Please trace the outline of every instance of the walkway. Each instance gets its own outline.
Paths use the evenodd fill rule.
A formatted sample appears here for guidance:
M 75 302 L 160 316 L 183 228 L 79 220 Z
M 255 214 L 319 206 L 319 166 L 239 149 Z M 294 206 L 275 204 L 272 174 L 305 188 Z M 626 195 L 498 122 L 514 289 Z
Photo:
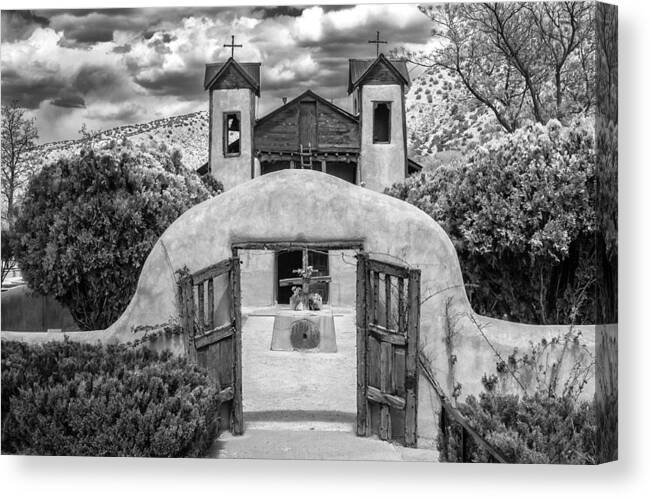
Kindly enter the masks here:
M 336 460 L 437 461 L 437 451 L 405 448 L 373 438 L 359 438 L 354 434 L 356 406 L 356 357 L 355 316 L 353 310 L 334 311 L 338 353 L 312 353 L 270 351 L 273 320 L 268 311 L 260 310 L 245 317 L 243 325 L 243 398 L 245 434 L 236 438 L 226 431 L 215 441 L 209 457 L 220 458 L 312 459 Z

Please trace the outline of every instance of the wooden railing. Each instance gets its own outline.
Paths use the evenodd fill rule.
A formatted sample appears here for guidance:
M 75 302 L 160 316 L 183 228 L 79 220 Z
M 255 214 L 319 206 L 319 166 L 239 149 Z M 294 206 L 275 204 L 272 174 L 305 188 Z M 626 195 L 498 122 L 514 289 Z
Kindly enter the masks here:
M 439 421 L 440 440 L 439 445 L 442 460 L 448 462 L 470 462 L 469 447 L 470 438 L 479 447 L 483 448 L 489 455 L 492 463 L 510 463 L 501 451 L 489 444 L 486 440 L 470 423 L 457 407 L 453 406 L 446 394 L 436 380 L 429 366 L 429 361 L 420 353 L 419 358 L 419 369 L 439 399 L 441 406 Z M 460 451 L 455 452 L 454 458 L 451 456 L 449 435 L 454 423 L 461 427 Z

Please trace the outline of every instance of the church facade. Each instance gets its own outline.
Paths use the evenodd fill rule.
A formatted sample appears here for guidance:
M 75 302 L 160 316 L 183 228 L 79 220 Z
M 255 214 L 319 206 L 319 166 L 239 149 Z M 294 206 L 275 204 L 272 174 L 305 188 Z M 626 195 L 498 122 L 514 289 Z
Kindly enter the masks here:
M 255 113 L 261 90 L 261 63 L 238 62 L 232 56 L 225 63 L 206 64 L 204 88 L 209 94 L 209 161 L 198 172 L 213 175 L 228 190 L 255 177 L 283 169 L 310 169 L 333 175 L 354 184 L 380 192 L 419 170 L 421 166 L 408 159 L 405 108 L 405 94 L 411 84 L 405 61 L 387 58 L 381 53 L 374 59 L 349 59 L 348 95 L 352 97 L 352 113 L 309 90 L 258 119 Z M 331 276 L 330 283 L 315 283 L 311 291 L 321 294 L 325 302 L 337 306 L 355 305 L 355 266 L 354 251 L 312 247 L 308 249 L 274 251 L 258 250 L 241 252 L 242 266 L 242 296 L 244 306 L 262 306 L 288 303 L 291 289 L 282 285 L 281 280 L 297 276 L 295 271 L 308 265 L 317 270 L 317 274 Z

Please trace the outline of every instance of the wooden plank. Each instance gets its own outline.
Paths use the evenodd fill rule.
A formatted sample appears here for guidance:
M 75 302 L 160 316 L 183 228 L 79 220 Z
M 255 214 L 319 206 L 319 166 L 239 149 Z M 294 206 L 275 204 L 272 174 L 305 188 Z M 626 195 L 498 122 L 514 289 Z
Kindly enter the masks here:
M 393 379 L 396 394 L 402 397 L 406 396 L 405 383 L 406 355 L 405 349 L 401 348 L 394 348 Z
M 363 248 L 363 240 L 326 240 L 318 242 L 303 242 L 270 240 L 272 241 L 244 241 L 232 243 L 232 249 L 252 249 L 273 250 L 292 249 L 315 248 L 333 250 L 339 249 L 360 250 Z
M 208 332 L 194 338 L 194 343 L 196 348 L 200 349 L 233 336 L 234 332 L 233 325 L 229 323 L 213 329 Z
M 367 428 L 368 406 L 366 393 L 367 381 L 367 371 L 366 358 L 367 346 L 366 342 L 367 328 L 366 318 L 367 316 L 366 305 L 367 301 L 366 296 L 366 261 L 368 257 L 361 253 L 357 257 L 356 296 L 356 325 L 357 379 L 357 415 L 356 434 L 359 436 L 367 436 Z
M 241 291 L 240 268 L 240 262 L 239 258 L 233 257 L 231 267 L 231 286 L 233 297 L 232 302 L 235 331 L 233 342 L 233 387 L 234 391 L 233 396 L 232 421 L 231 426 L 233 435 L 239 435 L 243 433 L 243 417 L 242 394 L 242 336 L 241 307 Z
M 189 325 L 187 305 L 186 300 L 186 294 L 185 289 L 186 285 L 178 284 L 178 290 L 179 306 L 182 331 L 183 335 L 183 341 L 185 353 L 188 357 L 191 357 L 191 350 L 193 347 L 190 343 L 190 329 Z
M 377 324 L 379 317 L 379 286 L 380 288 L 379 279 L 380 276 L 378 272 L 372 272 L 373 278 L 373 288 L 372 315 L 372 319 L 371 323 Z M 372 260 L 369 260 L 369 263 L 372 263 Z
M 197 293 L 198 309 L 197 318 L 199 326 L 201 332 L 204 332 L 206 328 L 205 313 L 204 304 L 205 306 L 205 301 L 204 284 L 200 282 L 197 287 Z
M 404 334 L 406 333 L 405 326 L 406 321 L 405 318 L 406 311 L 404 299 L 404 278 L 397 278 L 398 282 L 398 329 L 399 333 Z
M 392 303 L 392 299 L 391 280 L 391 275 L 385 273 L 384 277 L 385 281 L 385 326 L 387 329 L 391 329 Z
M 380 390 L 384 396 L 393 394 L 394 388 L 392 381 L 392 355 L 392 344 L 385 342 L 380 342 Z M 390 440 L 392 437 L 392 429 L 390 413 L 388 404 L 383 404 L 380 409 L 380 416 L 379 437 L 384 440 Z
M 398 346 L 404 346 L 407 344 L 407 340 L 405 336 L 394 331 L 388 331 L 382 327 L 378 325 L 373 324 L 369 324 L 368 329 L 371 334 L 380 341 Z
M 407 342 L 407 353 L 405 371 L 406 405 L 405 422 L 405 446 L 416 446 L 417 440 L 417 420 L 418 370 L 419 340 L 420 320 L 420 281 L 421 275 L 420 270 L 409 270 L 408 293 Z
M 406 267 L 390 263 L 379 261 L 373 259 L 369 259 L 369 270 L 402 278 L 409 278 L 409 269 Z
M 366 422 L 366 436 L 370 436 L 373 430 L 373 413 L 368 402 L 368 390 L 371 380 L 371 373 L 375 367 L 373 362 L 374 358 L 371 355 L 372 342 L 377 343 L 377 340 L 369 336 L 367 327 L 372 322 L 372 299 L 371 276 L 368 268 L 369 258 L 365 253 L 364 270 L 364 285 L 365 294 L 364 298 L 365 310 L 364 320 L 366 325 L 364 332 L 365 350 L 364 348 L 365 360 L 364 378 L 365 386 Z
M 208 303 L 207 318 L 206 325 L 208 329 L 214 329 L 215 325 L 215 319 L 214 308 L 215 304 L 214 291 L 214 279 L 212 278 L 208 280 L 207 289 L 207 295 Z
M 193 339 L 195 334 L 194 325 L 195 316 L 194 315 L 194 301 L 193 282 L 191 277 L 190 279 L 186 280 L 184 293 L 185 297 L 186 329 L 187 338 L 189 346 L 188 355 L 191 361 L 197 362 L 197 357 L 196 350 Z
M 231 260 L 226 259 L 192 274 L 192 277 L 195 284 L 199 284 L 210 278 L 213 278 L 223 274 L 229 271 L 231 267 Z
M 406 405 L 406 401 L 404 398 L 397 395 L 383 393 L 380 389 L 369 385 L 367 389 L 367 399 L 373 402 L 378 403 L 382 405 L 388 405 L 395 408 L 400 410 L 404 410 Z

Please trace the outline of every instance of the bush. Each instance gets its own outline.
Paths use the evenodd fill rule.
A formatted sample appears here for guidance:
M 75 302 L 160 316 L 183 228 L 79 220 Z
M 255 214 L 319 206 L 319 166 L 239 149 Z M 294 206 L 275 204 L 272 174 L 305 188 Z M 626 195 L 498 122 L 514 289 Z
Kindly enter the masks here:
M 31 346 L 23 343 L 2 341 L 2 449 L 4 454 L 168 457 L 194 457 L 204 455 L 217 433 L 219 404 L 216 390 L 205 372 L 191 365 L 184 359 L 171 357 L 170 353 L 158 354 L 146 349 L 135 349 L 126 345 L 112 346 L 88 345 L 66 342 Z
M 134 146 L 127 142 L 97 151 L 86 150 L 77 155 L 45 166 L 29 183 L 15 226 L 18 241 L 15 245 L 16 258 L 30 288 L 46 295 L 51 295 L 69 309 L 77 324 L 84 330 L 104 329 L 118 318 L 126 307 L 135 290 L 142 265 L 160 235 L 178 216 L 192 206 L 210 197 L 216 191 L 203 183 L 196 174 L 184 169 L 179 152 L 167 153 L 155 147 Z
M 389 194 L 407 201 L 422 209 L 442 225 L 456 247 L 473 309 L 485 315 L 532 323 L 593 323 L 595 270 L 594 257 L 595 212 L 594 205 L 594 144 L 592 123 L 576 123 L 567 128 L 551 120 L 547 125 L 529 125 L 511 134 L 494 139 L 471 153 L 467 160 L 412 177 L 388 190 Z
M 484 391 L 477 397 L 469 396 L 457 406 L 469 423 L 491 446 L 499 451 L 511 463 L 596 464 L 596 423 L 594 403 L 578 400 L 588 380 L 593 377 L 594 363 L 592 356 L 580 342 L 580 335 L 569 334 L 563 338 L 554 338 L 550 341 L 542 340 L 539 344 L 533 345 L 527 353 L 519 356 L 516 351 L 508 358 L 508 365 L 501 361 L 497 362 L 496 373 L 483 378 Z M 463 452 L 467 461 L 478 462 L 491 462 L 491 455 L 471 438 L 462 436 L 462 427 L 455 422 L 449 426 L 448 439 L 448 461 L 460 461 Z M 508 393 L 514 389 L 513 378 L 524 379 L 529 378 L 532 389 L 527 388 L 522 396 Z M 572 362 L 570 370 L 564 373 L 565 378 L 560 382 L 559 375 L 570 358 Z M 584 349 L 585 354 L 569 355 L 570 349 Z M 439 434 L 439 451 L 444 448 L 444 438 Z

